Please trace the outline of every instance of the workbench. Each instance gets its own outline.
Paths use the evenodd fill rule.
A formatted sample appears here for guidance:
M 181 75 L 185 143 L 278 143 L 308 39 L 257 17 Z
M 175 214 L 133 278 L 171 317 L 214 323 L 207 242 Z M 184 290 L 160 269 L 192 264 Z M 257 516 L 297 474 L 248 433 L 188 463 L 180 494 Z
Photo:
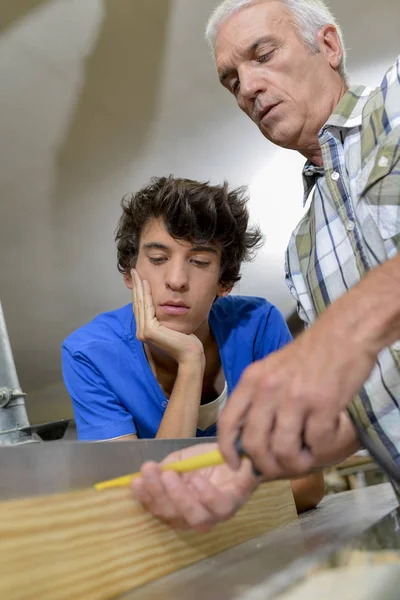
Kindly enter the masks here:
M 397 502 L 390 484 L 382 484 L 326 497 L 318 508 L 302 515 L 298 520 L 195 565 L 160 579 L 137 590 L 123 595 L 120 600 L 265 600 L 274 599 L 282 592 L 320 568 L 344 565 L 354 548 L 367 553 L 383 549 L 400 549 L 400 539 Z M 320 595 L 317 589 L 310 599 L 317 598 L 327 599 L 327 595 Z
M 347 572 L 339 570 L 353 564 L 363 565 L 359 575 L 365 583 L 368 575 L 388 585 L 400 587 L 400 541 L 398 515 L 398 503 L 390 484 L 382 484 L 325 497 L 319 507 L 259 536 L 259 527 L 247 541 L 134 589 L 129 586 L 122 589 L 132 591 L 106 596 L 128 600 L 251 600 L 266 600 L 279 597 L 283 600 L 293 600 L 286 594 L 308 582 L 313 586 L 312 592 L 298 597 L 347 600 L 337 581 L 332 585 L 337 594 L 331 597 L 315 578 L 328 572 L 340 574 L 340 581 L 345 581 Z M 57 507 L 57 495 L 84 489 L 101 480 L 129 473 L 146 459 L 159 460 L 169 452 L 203 440 L 183 440 L 93 443 L 83 444 L 76 442 L 42 442 L 14 447 L 0 447 L 0 503 L 9 510 L 13 502 L 29 505 L 37 496 L 39 504 Z M 8 525 L 25 539 L 29 534 L 25 521 L 25 512 L 21 510 L 19 520 L 11 521 L 3 511 L 3 522 L 6 530 Z M 2 575 L 14 581 L 12 598 L 20 600 L 27 598 L 13 570 L 8 567 Z M 38 535 L 31 540 L 33 556 L 48 555 L 50 549 L 40 545 L 41 528 L 34 525 Z M 74 518 L 73 503 L 66 503 L 59 514 L 59 522 Z M 64 581 L 64 597 L 86 597 L 72 594 L 72 580 L 68 571 Z M 11 560 L 10 547 L 6 544 L 3 530 L 2 554 L 5 564 Z M 130 538 L 125 538 L 119 551 L 130 560 L 129 548 Z M 391 562 L 387 570 L 375 572 L 373 567 L 377 562 Z M 352 594 L 349 600 L 375 600 L 376 595 L 356 595 Z M 92 502 L 89 497 L 90 502 L 85 504 L 88 522 L 92 517 Z M 99 582 L 101 572 L 94 570 L 91 577 Z M 56 587 L 60 581 L 59 577 L 46 580 Z M 115 534 L 125 533 L 130 523 L 129 519 L 122 530 L 118 529 Z M 385 591 L 380 600 L 391 600 L 389 593 Z M 96 533 L 96 538 L 103 542 L 101 528 Z M 276 503 L 275 515 L 279 516 L 280 504 Z M 131 501 L 128 497 L 124 505 L 129 508 Z M 86 548 L 86 541 L 84 537 L 79 543 Z M 15 540 L 22 553 L 25 547 Z M 12 563 L 15 567 L 21 569 L 21 563 Z M 78 573 L 71 573 L 76 581 Z M 91 598 L 100 597 L 92 593 Z M 393 599 L 398 600 L 400 593 Z

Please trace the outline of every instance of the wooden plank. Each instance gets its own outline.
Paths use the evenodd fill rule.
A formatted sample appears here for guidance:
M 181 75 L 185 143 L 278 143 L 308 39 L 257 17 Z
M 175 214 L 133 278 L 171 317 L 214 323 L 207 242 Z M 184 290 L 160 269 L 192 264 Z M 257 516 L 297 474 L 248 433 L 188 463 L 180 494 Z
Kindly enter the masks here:
M 296 519 L 297 515 L 290 486 L 285 480 L 261 485 L 249 501 L 231 521 L 218 525 L 211 533 L 179 532 L 162 523 L 144 510 L 133 498 L 130 490 L 124 488 L 101 491 L 88 490 L 53 496 L 46 496 L 0 503 L 0 597 L 9 600 L 61 600 L 74 598 L 95 599 L 107 599 L 186 566 Z

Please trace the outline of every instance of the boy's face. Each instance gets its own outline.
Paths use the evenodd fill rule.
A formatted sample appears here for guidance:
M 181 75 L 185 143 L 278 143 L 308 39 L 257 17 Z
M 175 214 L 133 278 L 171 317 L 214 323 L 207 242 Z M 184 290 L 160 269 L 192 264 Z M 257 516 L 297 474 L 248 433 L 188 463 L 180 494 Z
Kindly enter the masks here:
M 166 230 L 162 219 L 152 219 L 143 229 L 140 239 L 138 258 L 135 267 L 141 279 L 149 281 L 157 319 L 164 326 L 186 334 L 194 333 L 208 318 L 209 312 L 216 296 L 227 296 L 230 290 L 222 287 L 219 282 L 221 263 L 221 250 L 216 244 L 195 245 L 183 240 L 175 240 Z M 123 277 L 127 286 L 132 287 L 131 277 L 129 273 Z

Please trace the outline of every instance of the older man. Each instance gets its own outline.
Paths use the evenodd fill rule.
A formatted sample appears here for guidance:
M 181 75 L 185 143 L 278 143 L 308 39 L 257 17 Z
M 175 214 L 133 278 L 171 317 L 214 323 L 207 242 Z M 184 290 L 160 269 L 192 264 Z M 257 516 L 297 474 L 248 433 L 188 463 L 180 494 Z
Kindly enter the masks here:
M 392 477 L 400 480 L 400 354 L 398 341 L 400 337 L 400 209 L 400 57 L 376 90 L 347 85 L 344 47 L 340 28 L 324 3 L 318 0 L 224 0 L 213 13 L 207 26 L 206 36 L 212 47 L 221 84 L 235 97 L 238 105 L 257 125 L 264 136 L 277 145 L 298 151 L 307 159 L 303 172 L 305 199 L 314 191 L 309 210 L 294 232 L 286 255 L 287 279 L 302 318 L 310 327 L 290 345 L 247 369 L 227 404 L 219 425 L 220 447 L 229 465 L 187 476 L 182 481 L 175 473 L 160 474 L 158 465 L 144 465 L 143 479 L 135 484 L 137 496 L 156 514 L 178 525 L 207 529 L 217 521 L 229 517 L 248 496 L 257 481 L 241 478 L 240 460 L 233 447 L 239 433 L 248 456 L 266 479 L 292 477 L 342 459 L 365 445 Z

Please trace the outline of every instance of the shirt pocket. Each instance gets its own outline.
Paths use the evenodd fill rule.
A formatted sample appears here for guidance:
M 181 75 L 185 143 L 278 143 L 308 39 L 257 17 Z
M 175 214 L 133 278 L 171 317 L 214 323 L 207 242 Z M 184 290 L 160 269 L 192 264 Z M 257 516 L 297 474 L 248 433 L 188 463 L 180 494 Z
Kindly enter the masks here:
M 361 174 L 360 181 L 361 185 L 360 200 L 365 202 L 374 221 L 383 239 L 390 239 L 400 234 L 400 126 L 396 126 L 378 147 L 373 160 L 363 170 L 370 171 L 365 182 L 366 174 Z

